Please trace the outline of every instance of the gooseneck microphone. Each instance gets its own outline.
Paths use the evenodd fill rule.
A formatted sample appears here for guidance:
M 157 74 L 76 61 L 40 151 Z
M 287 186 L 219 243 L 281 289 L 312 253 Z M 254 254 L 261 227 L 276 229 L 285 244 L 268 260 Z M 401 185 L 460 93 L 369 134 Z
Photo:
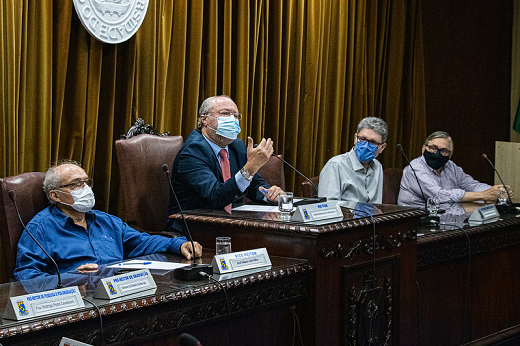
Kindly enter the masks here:
M 196 255 L 195 248 L 192 236 L 188 226 L 181 206 L 179 202 L 171 181 L 169 172 L 169 168 L 167 164 L 163 164 L 162 168 L 165 173 L 168 180 L 171 192 L 172 192 L 178 207 L 188 235 L 192 246 L 193 256 L 193 260 L 190 266 L 187 266 L 175 269 L 173 272 L 174 277 L 181 280 L 192 280 L 200 278 L 201 272 L 209 275 L 213 275 L 213 270 L 211 264 L 196 264 Z
M 18 217 L 21 224 L 26 233 L 27 233 L 38 246 L 51 261 L 55 267 L 58 279 L 58 283 L 56 287 L 57 288 L 63 288 L 61 277 L 58 265 L 55 261 L 42 246 L 36 239 L 27 229 L 21 217 L 16 201 L 16 194 L 14 190 L 9 190 L 8 193 L 9 197 L 13 203 Z
M 517 212 L 520 207 L 520 203 L 513 203 L 509 192 L 507 188 L 498 171 L 494 165 L 490 160 L 487 155 L 487 154 L 483 153 L 482 156 L 483 157 L 487 160 L 494 170 L 498 177 L 507 194 L 508 198 L 508 204 L 506 205 L 498 205 L 496 206 L 499 211 L 506 212 Z
M 317 192 L 318 190 L 314 183 L 306 176 L 293 166 L 285 160 L 277 155 L 273 154 L 272 156 L 273 156 L 280 160 L 291 168 L 302 177 L 311 184 L 316 192 L 312 198 L 306 198 L 301 201 L 297 202 L 292 205 L 297 206 L 305 204 L 318 203 L 323 202 L 327 200 L 326 197 L 318 197 Z M 256 148 L 259 144 L 256 144 L 252 147 Z
M 418 184 L 419 188 L 421 192 L 422 197 L 424 201 L 425 206 L 425 210 L 427 210 L 427 201 L 423 192 L 422 187 L 415 171 L 412 165 L 411 166 L 411 162 L 405 153 L 401 144 L 397 144 L 397 147 L 401 152 L 404 157 L 408 163 L 413 173 Z
M 411 164 L 411 162 L 405 153 L 403 148 L 401 144 L 396 144 L 397 148 L 399 149 L 406 160 L 413 173 L 418 185 L 421 192 L 422 197 L 424 201 L 424 209 L 427 210 L 427 200 L 425 196 L 421 185 L 417 175 L 416 172 Z M 432 216 L 428 215 L 420 218 L 420 223 L 423 225 L 438 225 L 440 222 L 440 217 L 438 216 Z

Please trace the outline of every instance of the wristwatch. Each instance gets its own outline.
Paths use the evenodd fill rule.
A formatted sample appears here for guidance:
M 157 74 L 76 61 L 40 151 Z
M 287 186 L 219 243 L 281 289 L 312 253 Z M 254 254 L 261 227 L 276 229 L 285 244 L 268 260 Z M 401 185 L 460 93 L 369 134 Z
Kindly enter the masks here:
M 240 172 L 243 177 L 248 181 L 251 181 L 253 177 L 245 168 L 242 168 L 241 170 L 240 168 Z

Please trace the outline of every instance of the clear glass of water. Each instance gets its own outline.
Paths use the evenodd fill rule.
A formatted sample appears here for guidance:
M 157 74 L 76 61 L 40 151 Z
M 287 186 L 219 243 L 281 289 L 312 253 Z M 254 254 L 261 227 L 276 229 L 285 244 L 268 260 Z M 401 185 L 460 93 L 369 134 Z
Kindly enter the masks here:
M 216 255 L 220 255 L 230 253 L 232 252 L 231 245 L 231 238 L 229 237 L 217 237 L 216 240 Z
M 440 206 L 440 203 L 438 198 L 428 198 L 427 201 L 427 205 L 428 211 L 430 216 L 437 216 L 438 211 Z
M 279 195 L 278 200 L 278 208 L 281 214 L 281 219 L 286 221 L 290 220 L 292 209 L 293 211 L 293 193 L 291 192 L 284 192 Z
M 497 192 L 497 195 L 498 205 L 503 205 L 507 204 L 508 199 L 508 195 L 507 192 L 504 187 L 500 187 Z

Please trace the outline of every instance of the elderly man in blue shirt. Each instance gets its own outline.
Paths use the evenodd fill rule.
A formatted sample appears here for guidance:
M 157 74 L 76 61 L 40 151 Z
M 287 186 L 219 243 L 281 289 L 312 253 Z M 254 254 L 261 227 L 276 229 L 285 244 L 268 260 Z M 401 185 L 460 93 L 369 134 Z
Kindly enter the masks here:
M 61 272 L 76 270 L 96 270 L 99 264 L 113 263 L 128 258 L 162 252 L 181 254 L 190 259 L 194 256 L 201 257 L 202 247 L 195 242 L 195 255 L 190 244 L 185 237 L 169 238 L 140 232 L 131 228 L 119 218 L 97 210 L 92 210 L 95 200 L 92 190 L 93 181 L 76 162 L 71 161 L 53 166 L 46 172 L 43 189 L 51 205 L 40 212 L 27 224 L 27 228 L 56 262 Z M 53 264 L 27 233 L 24 231 L 18 243 L 15 276 L 18 281 L 48 275 L 56 274 Z

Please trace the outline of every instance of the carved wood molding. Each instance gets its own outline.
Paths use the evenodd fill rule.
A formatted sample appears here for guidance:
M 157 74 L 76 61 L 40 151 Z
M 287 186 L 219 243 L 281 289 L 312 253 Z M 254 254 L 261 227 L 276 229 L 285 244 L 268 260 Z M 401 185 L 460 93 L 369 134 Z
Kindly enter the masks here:
M 397 233 L 397 235 L 388 235 L 384 236 L 375 234 L 375 242 L 373 234 L 369 237 L 361 238 L 353 242 L 347 247 L 341 244 L 338 244 L 333 246 L 329 245 L 319 251 L 321 257 L 325 259 L 337 258 L 348 259 L 352 259 L 354 255 L 358 255 L 362 253 L 371 255 L 378 250 L 391 250 L 400 247 L 402 243 L 416 239 L 416 230 L 411 230 L 405 233 Z
M 276 231 L 309 235 L 316 235 L 333 231 L 337 231 L 352 228 L 358 228 L 362 226 L 368 226 L 372 224 L 371 218 L 350 219 L 345 221 L 318 226 L 301 224 L 294 224 L 265 220 L 255 220 L 239 218 L 235 219 L 227 217 L 220 217 L 204 215 L 189 214 L 188 211 L 185 215 L 185 219 L 192 222 L 202 223 L 208 225 L 216 224 L 227 227 L 246 228 L 252 228 L 264 230 Z M 375 223 L 378 224 L 399 220 L 404 218 L 424 216 L 424 211 L 416 209 L 412 209 L 408 211 L 379 215 L 373 217 Z M 175 214 L 170 217 L 176 219 L 181 219 L 181 214 Z
M 232 313 L 251 308 L 259 304 L 270 304 L 275 301 L 281 302 L 286 299 L 305 294 L 305 280 L 300 280 L 295 283 L 287 283 L 278 284 L 275 289 L 262 287 L 254 291 L 255 284 L 260 282 L 275 283 L 280 279 L 308 273 L 314 269 L 310 264 L 288 266 L 282 269 L 273 269 L 234 279 L 227 280 L 221 283 L 231 294 L 239 288 L 252 288 L 254 292 L 241 294 L 232 300 Z M 219 285 L 209 282 L 202 285 L 190 287 L 183 290 L 178 290 L 168 293 L 134 299 L 124 302 L 120 302 L 100 308 L 102 315 L 107 316 L 125 312 L 139 311 L 138 309 L 149 307 L 159 307 L 167 303 L 205 296 L 211 293 L 218 294 L 223 290 Z M 99 315 L 96 309 L 87 306 L 84 311 L 70 313 L 50 318 L 45 318 L 38 320 L 20 322 L 14 326 L 0 329 L 0 342 L 6 338 L 78 322 L 97 319 Z M 154 322 L 156 327 L 163 323 L 167 326 L 174 326 L 187 325 L 199 322 L 201 312 L 197 309 L 204 308 L 212 309 L 209 313 L 219 317 L 224 313 L 222 307 L 218 310 L 211 312 L 220 304 L 226 304 L 220 298 L 214 302 L 208 302 L 184 308 L 184 312 L 180 317 L 170 316 L 176 323 L 168 323 L 162 319 Z M 136 323 L 131 329 L 135 336 L 148 322 L 144 320 Z M 121 333 L 117 333 L 119 339 L 123 337 Z M 151 331 L 151 325 L 144 330 Z M 166 314 L 172 315 L 172 311 Z
M 144 319 L 130 320 L 125 323 L 115 324 L 105 329 L 105 342 L 110 344 L 134 340 L 158 333 L 163 333 L 209 321 L 226 317 L 227 313 L 226 301 L 222 292 L 219 298 L 201 303 L 164 311 L 153 315 L 147 314 Z M 232 314 L 240 313 L 255 308 L 261 308 L 275 304 L 279 305 L 292 300 L 302 297 L 307 294 L 306 283 L 304 280 L 300 280 L 282 284 L 258 290 L 250 291 L 237 295 L 229 296 L 229 313 Z
M 390 345 L 392 334 L 392 327 L 393 321 L 392 314 L 393 308 L 392 287 L 393 287 L 391 278 L 385 277 L 373 283 L 371 277 L 368 280 L 365 278 L 362 289 L 358 288 L 355 283 L 350 287 L 347 298 L 348 304 L 345 325 L 345 336 L 346 344 L 350 346 L 366 345 L 381 346 Z
M 143 119 L 139 118 L 138 117 L 135 123 L 132 127 L 131 126 L 127 133 L 120 136 L 121 139 L 127 139 L 131 138 L 140 134 L 150 134 L 159 136 L 166 137 L 170 135 L 170 132 L 162 133 L 158 132 L 152 125 L 146 124 L 145 123 Z
M 446 232 L 438 237 L 429 237 L 425 239 L 418 238 L 418 257 L 417 266 L 424 266 L 468 256 L 469 247 L 466 235 L 461 230 L 455 230 Z M 471 253 L 475 254 L 494 251 L 512 245 L 520 244 L 520 228 L 517 228 L 520 222 L 510 223 L 507 224 L 517 226 L 512 229 L 506 230 L 499 230 L 500 226 L 494 224 L 472 228 L 468 228 L 467 232 L 470 239 Z

